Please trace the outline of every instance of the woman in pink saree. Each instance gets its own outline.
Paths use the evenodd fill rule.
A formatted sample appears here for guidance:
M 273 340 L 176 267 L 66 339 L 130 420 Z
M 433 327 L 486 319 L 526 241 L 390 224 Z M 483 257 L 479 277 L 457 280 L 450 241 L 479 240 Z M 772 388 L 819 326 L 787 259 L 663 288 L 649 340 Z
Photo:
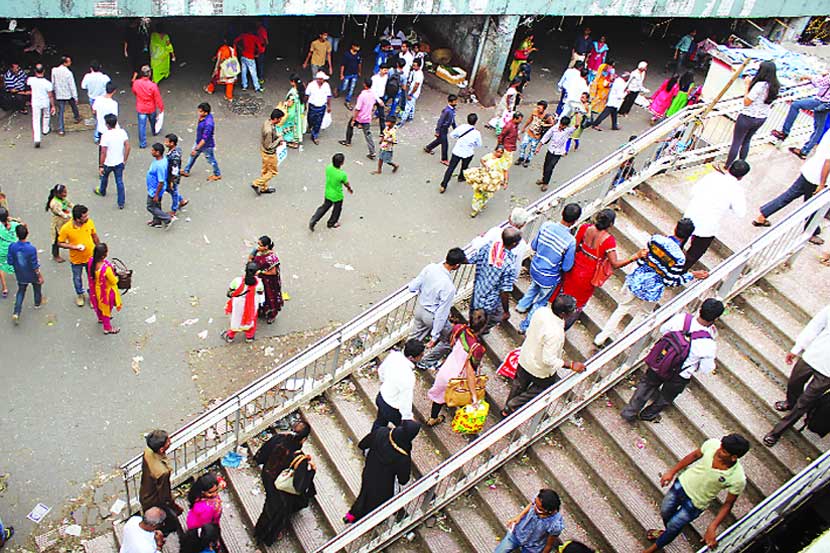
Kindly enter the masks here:
M 665 80 L 658 90 L 654 94 L 651 99 L 649 110 L 652 114 L 652 124 L 663 118 L 666 112 L 679 90 L 679 75 L 675 74 L 670 78 Z
M 588 72 L 587 82 L 590 84 L 593 80 L 600 66 L 605 62 L 609 48 L 606 42 L 606 37 L 602 35 L 598 41 L 594 41 L 591 49 L 588 54 L 586 65 Z
M 121 329 L 112 327 L 111 320 L 115 310 L 120 311 L 122 307 L 121 296 L 118 287 L 118 279 L 112 266 L 106 258 L 108 253 L 107 243 L 100 243 L 95 246 L 92 257 L 88 262 L 87 268 L 90 304 L 97 316 L 99 322 L 103 327 L 104 334 L 110 335 L 119 333 Z
M 187 526 L 189 530 L 201 527 L 207 524 L 213 524 L 219 527 L 222 513 L 222 501 L 220 495 L 220 482 L 215 472 L 208 472 L 196 479 L 188 492 L 188 500 L 190 507 L 187 517 Z

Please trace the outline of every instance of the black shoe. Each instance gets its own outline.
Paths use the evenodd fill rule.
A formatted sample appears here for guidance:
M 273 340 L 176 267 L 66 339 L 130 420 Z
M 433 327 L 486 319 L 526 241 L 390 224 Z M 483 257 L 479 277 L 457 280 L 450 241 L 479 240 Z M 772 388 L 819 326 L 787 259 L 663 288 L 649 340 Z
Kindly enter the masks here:
M 262 192 L 261 192 L 260 188 L 255 185 L 252 184 L 251 187 L 255 192 L 258 195 L 256 196 L 260 196 Z
M 275 188 L 271 187 L 269 187 L 265 189 L 260 191 L 261 194 L 271 194 L 276 192 Z
M 346 141 L 347 140 L 340 140 L 337 142 L 341 145 L 346 146 L 351 146 L 351 143 Z
M 308 225 L 309 230 L 312 232 L 314 232 L 315 228 L 315 223 L 312 221 L 310 221 Z

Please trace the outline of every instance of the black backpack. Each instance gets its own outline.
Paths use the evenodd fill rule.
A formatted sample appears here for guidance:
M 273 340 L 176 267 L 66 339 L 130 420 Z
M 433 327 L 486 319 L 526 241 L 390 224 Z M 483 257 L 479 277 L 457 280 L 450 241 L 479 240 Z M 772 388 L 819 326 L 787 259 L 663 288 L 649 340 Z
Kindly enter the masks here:
M 390 72 L 386 83 L 385 90 L 385 99 L 391 99 L 395 98 L 398 94 L 401 86 L 401 74 L 396 71 L 394 73 Z
M 823 395 L 807 413 L 805 425 L 807 429 L 823 438 L 830 433 L 830 391 Z

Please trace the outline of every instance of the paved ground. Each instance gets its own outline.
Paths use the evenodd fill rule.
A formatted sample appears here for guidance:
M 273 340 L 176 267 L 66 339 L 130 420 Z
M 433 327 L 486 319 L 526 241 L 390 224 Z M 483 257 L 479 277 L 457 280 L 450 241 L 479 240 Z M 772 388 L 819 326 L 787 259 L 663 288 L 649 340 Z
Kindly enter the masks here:
M 220 345 L 226 283 L 241 271 L 245 257 L 259 234 L 271 235 L 282 260 L 284 287 L 292 297 L 274 326 L 260 328 L 261 337 L 315 329 L 349 318 L 406 282 L 425 264 L 505 218 L 511 204 L 527 203 L 541 194 L 534 183 L 541 171 L 541 158 L 528 169 L 513 168 L 508 191 L 499 193 L 479 219 L 469 219 L 470 188 L 453 183 L 448 193 L 440 197 L 436 187 L 444 170 L 437 158 L 422 154 L 421 147 L 431 138 L 434 122 L 444 100 L 436 91 L 424 91 L 415 123 L 400 131 L 396 159 L 403 167 L 396 175 L 372 176 L 359 135 L 347 154 L 346 168 L 356 193 L 346 198 L 341 230 L 308 232 L 307 220 L 322 198 L 324 167 L 339 147 L 347 114 L 341 103 L 335 102 L 333 127 L 323 133 L 320 147 L 307 142 L 303 152 L 291 152 L 274 183 L 279 193 L 257 198 L 247 186 L 259 170 L 258 131 L 262 117 L 234 116 L 218 97 L 209 98 L 200 91 L 211 66 L 200 35 L 180 29 L 172 32 L 179 60 L 172 77 L 161 84 L 166 106 L 165 132 L 178 132 L 186 149 L 193 140 L 196 103 L 209 99 L 216 108 L 218 158 L 224 177 L 219 183 L 206 183 L 207 163 L 201 159 L 181 187 L 193 203 L 169 233 L 145 227 L 144 176 L 150 160 L 148 151 L 135 148 L 126 169 L 127 209 L 118 212 L 113 196 L 102 199 L 91 194 L 97 172 L 91 131 L 46 136 L 41 150 L 31 148 L 29 117 L 13 116 L 0 127 L 0 165 L 6 169 L 1 189 L 8 194 L 13 215 L 29 222 L 33 242 L 40 248 L 48 306 L 37 313 L 26 306 L 19 328 L 10 324 L 11 299 L 3 302 L 0 337 L 4 399 L 0 408 L 5 445 L 0 452 L 0 473 L 9 472 L 8 489 L 0 498 L 0 513 L 26 533 L 25 514 L 39 501 L 55 507 L 98 471 L 107 471 L 140 451 L 143 433 L 155 427 L 174 428 L 203 407 L 187 361 L 190 351 Z M 48 252 L 49 216 L 42 210 L 50 187 L 58 181 L 69 186 L 71 201 L 88 205 L 102 239 L 109 244 L 111 255 L 124 259 L 135 271 L 134 290 L 124 297 L 124 308 L 115 321 L 124 331 L 116 337 L 102 337 L 91 311 L 74 306 L 68 266 L 51 263 Z M 620 144 L 628 135 L 646 128 L 647 117 L 638 110 L 619 133 L 586 131 L 583 148 L 560 163 L 553 181 L 559 184 Z M 536 62 L 535 76 L 525 95 L 529 102 L 556 97 L 553 84 L 564 67 L 565 51 L 552 44 Z M 266 102 L 272 106 L 287 91 L 288 62 L 273 60 L 268 64 Z M 138 146 L 131 93 L 118 96 L 133 146 Z M 83 32 L 99 32 L 96 42 L 118 52 L 118 36 L 82 23 Z M 127 86 L 124 63 L 101 56 L 117 84 Z M 625 66 L 634 66 L 643 52 L 643 45 L 629 44 Z M 476 110 L 485 121 L 492 112 L 479 106 L 461 105 L 459 119 Z M 225 379 L 227 375 L 217 367 L 213 374 L 201 368 L 199 379 Z M 647 84 L 653 90 L 664 77 L 654 70 Z M 495 138 L 485 132 L 485 145 L 493 147 Z M 85 59 L 91 54 L 80 50 L 75 58 Z M 83 74 L 79 60 L 76 77 Z

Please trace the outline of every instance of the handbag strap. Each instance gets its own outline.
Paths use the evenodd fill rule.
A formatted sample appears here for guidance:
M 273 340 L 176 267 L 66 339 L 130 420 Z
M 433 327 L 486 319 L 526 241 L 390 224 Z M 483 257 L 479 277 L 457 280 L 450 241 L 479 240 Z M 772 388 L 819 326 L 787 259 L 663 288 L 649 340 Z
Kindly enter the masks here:
M 289 466 L 290 470 L 296 470 L 299 465 L 306 459 L 306 455 L 299 451 Z

